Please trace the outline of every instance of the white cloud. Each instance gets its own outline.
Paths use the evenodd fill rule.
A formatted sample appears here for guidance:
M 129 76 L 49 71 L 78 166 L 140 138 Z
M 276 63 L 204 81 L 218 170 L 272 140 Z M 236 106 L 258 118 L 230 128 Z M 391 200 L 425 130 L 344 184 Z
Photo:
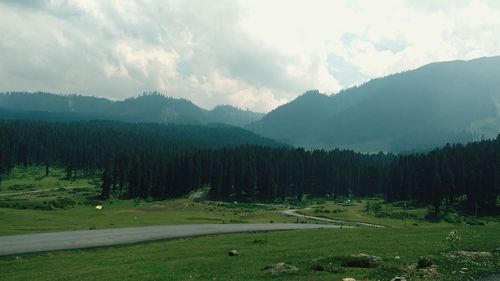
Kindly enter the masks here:
M 80 0 L 12 1 L 2 0 L 0 4 L 0 91 L 19 90 L 37 90 L 103 96 L 116 99 L 134 96 L 144 91 L 157 90 L 165 91 L 170 95 L 187 98 L 204 107 L 208 108 L 224 103 L 259 111 L 268 111 L 309 89 L 316 89 L 331 93 L 371 78 L 414 68 L 436 60 L 468 59 L 500 54 L 500 5 L 495 1 L 488 0 L 432 1 L 422 0 L 344 1 L 266 0 L 239 1 L 219 0 L 210 1 L 198 0 L 145 1 L 125 0 L 116 1 Z

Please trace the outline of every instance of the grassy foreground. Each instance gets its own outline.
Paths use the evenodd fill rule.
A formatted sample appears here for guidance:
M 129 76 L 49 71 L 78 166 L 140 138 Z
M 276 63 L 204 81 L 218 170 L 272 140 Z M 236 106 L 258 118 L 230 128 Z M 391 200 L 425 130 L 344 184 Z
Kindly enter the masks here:
M 365 228 L 353 229 L 275 232 L 267 234 L 267 243 L 264 233 L 224 235 L 146 243 L 128 246 L 56 252 L 15 257 L 0 258 L 0 280 L 340 280 L 347 277 L 352 277 L 358 280 L 389 280 L 395 276 L 405 276 L 411 280 L 465 280 L 469 277 L 484 273 L 500 271 L 500 256 L 498 252 L 500 227 L 496 224 L 485 226 L 468 226 L 458 230 L 461 237 L 459 249 L 467 250 L 462 252 L 450 249 L 444 238 L 453 227 L 440 226 L 429 228 L 425 227 L 412 229 L 369 229 Z M 341 266 L 340 262 L 354 253 L 364 253 L 382 258 L 382 263 L 372 268 L 353 268 Z M 298 270 L 297 271 L 272 273 L 265 270 L 266 266 L 284 262 Z M 427 269 L 416 269 L 411 266 L 422 256 L 428 256 L 434 265 Z M 231 249 L 237 249 L 242 255 L 231 257 L 226 254 Z
M 298 206 L 254 204 L 225 203 L 197 200 L 194 196 L 162 201 L 126 200 L 115 199 L 103 202 L 94 199 L 99 192 L 99 180 L 82 178 L 74 180 L 65 180 L 63 171 L 54 169 L 49 177 L 45 177 L 43 168 L 35 167 L 28 169 L 17 169 L 2 181 L 0 193 L 0 235 L 33 233 L 66 230 L 93 229 L 164 224 L 215 223 L 292 222 L 309 223 L 313 221 L 282 215 L 281 211 L 289 208 L 298 209 L 302 214 L 340 220 L 369 222 L 388 226 L 382 229 L 368 228 L 294 231 L 221 235 L 153 242 L 124 246 L 68 251 L 61 251 L 18 256 L 0 257 L 0 280 L 340 280 L 349 277 L 359 280 L 389 280 L 396 276 L 404 276 L 409 280 L 467 280 L 471 277 L 500 271 L 500 217 L 480 218 L 461 217 L 456 213 L 439 222 L 430 222 L 425 219 L 426 208 L 401 204 L 388 204 L 379 199 L 332 201 L 310 199 Z M 461 239 L 452 246 L 446 238 L 452 230 L 457 230 Z M 239 250 L 240 256 L 229 257 L 228 250 Z M 98 211 L 95 204 L 101 204 L 105 207 Z M 351 256 L 362 253 L 369 256 Z

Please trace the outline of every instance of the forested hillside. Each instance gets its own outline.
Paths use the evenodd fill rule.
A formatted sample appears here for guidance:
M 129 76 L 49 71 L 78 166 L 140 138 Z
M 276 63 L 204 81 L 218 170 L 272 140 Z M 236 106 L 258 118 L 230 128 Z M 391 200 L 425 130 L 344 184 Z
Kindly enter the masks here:
M 193 190 L 210 185 L 210 194 L 213 199 L 247 201 L 280 201 L 291 197 L 300 201 L 305 194 L 332 198 L 349 197 L 383 196 L 389 200 L 405 200 L 434 205 L 435 215 L 454 203 L 463 202 L 471 210 L 487 213 L 495 210 L 500 182 L 500 138 L 466 145 L 449 145 L 428 153 L 397 156 L 389 154 L 364 154 L 336 149 L 331 151 L 319 150 L 309 151 L 284 147 L 278 143 L 232 127 L 171 126 L 147 124 L 130 124 L 115 122 L 103 122 L 49 123 L 41 122 L 1 121 L 0 126 L 0 172 L 7 173 L 16 165 L 26 165 L 39 164 L 46 165 L 48 174 L 52 165 L 62 166 L 66 169 L 68 178 L 74 177 L 76 173 L 92 174 L 99 173 L 103 179 L 102 198 L 108 198 L 112 192 L 115 196 L 167 198 L 183 195 Z
M 0 109 L 9 114 L 5 116 L 16 116 L 27 119 L 57 119 L 61 121 L 74 120 L 91 120 L 95 119 L 114 120 L 129 122 L 145 122 L 169 124 L 191 124 L 198 125 L 212 123 L 222 123 L 237 126 L 243 126 L 261 118 L 263 114 L 238 109 L 227 105 L 216 107 L 212 110 L 206 110 L 197 106 L 188 100 L 168 97 L 155 92 L 144 94 L 140 96 L 119 101 L 112 101 L 108 99 L 76 95 L 58 95 L 40 92 L 33 93 L 17 92 L 0 94 Z
M 132 163 L 138 163 L 142 167 L 156 165 L 158 161 L 167 163 L 176 155 L 201 149 L 231 147 L 246 144 L 262 145 L 274 147 L 279 147 L 283 145 L 240 128 L 224 125 L 199 126 L 189 125 L 131 124 L 112 121 L 87 121 L 63 123 L 59 122 L 55 123 L 32 121 L 14 121 L 2 120 L 0 124 L 0 173 L 7 173 L 17 165 L 28 166 L 34 164 L 41 164 L 46 165 L 48 170 L 53 165 L 61 166 L 66 169 L 68 178 L 74 177 L 77 172 L 89 174 L 108 169 L 119 163 L 129 168 Z
M 452 142 L 464 142 L 493 137 L 500 133 L 500 84 L 498 77 L 500 70 L 500 56 L 466 61 L 455 61 L 430 64 L 414 70 L 372 80 L 358 87 L 351 88 L 334 95 L 328 96 L 315 91 L 309 92 L 267 114 L 264 118 L 250 125 L 249 128 L 260 134 L 308 148 L 327 148 L 342 147 L 368 152 L 389 151 L 398 152 L 405 151 L 426 150 Z

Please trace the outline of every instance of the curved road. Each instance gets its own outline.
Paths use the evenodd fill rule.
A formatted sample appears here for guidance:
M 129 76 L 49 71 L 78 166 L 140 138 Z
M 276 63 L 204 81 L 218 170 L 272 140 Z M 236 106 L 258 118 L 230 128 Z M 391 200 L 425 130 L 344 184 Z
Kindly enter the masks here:
M 336 220 L 327 218 L 311 216 L 298 213 L 297 214 L 297 210 L 291 209 L 283 211 L 282 210 L 282 214 L 303 218 L 321 221 L 334 223 L 342 225 L 347 224 L 345 225 L 363 226 L 380 228 L 384 228 L 386 226 L 375 224 L 366 223 L 362 222 L 350 221 Z
M 272 224 L 205 224 L 156 226 L 127 228 L 95 230 L 73 231 L 50 233 L 6 236 L 0 236 L 0 256 L 57 250 L 77 249 L 117 245 L 157 240 L 217 234 L 236 233 L 246 232 L 309 229 L 334 228 L 340 228 L 340 226 L 334 225 L 294 224 L 285 224 L 276 223 Z

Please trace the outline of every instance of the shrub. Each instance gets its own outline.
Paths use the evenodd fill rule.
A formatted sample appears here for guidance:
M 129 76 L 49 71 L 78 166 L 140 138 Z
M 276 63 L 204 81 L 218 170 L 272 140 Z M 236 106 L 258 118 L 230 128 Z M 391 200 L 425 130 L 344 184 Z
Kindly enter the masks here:
M 462 222 L 462 217 L 458 215 L 455 213 L 448 212 L 443 216 L 443 220 L 449 223 L 455 224 L 453 223 L 458 223 Z
M 482 221 L 474 218 L 467 218 L 466 221 L 467 224 L 472 225 L 484 225 L 486 224 Z
M 434 264 L 430 257 L 424 256 L 423 256 L 419 258 L 417 262 L 417 268 L 420 269 L 429 267 L 433 265 Z
M 370 211 L 375 214 L 382 211 L 382 205 L 379 203 L 374 203 L 370 205 Z
M 75 201 L 69 198 L 57 198 L 57 199 L 49 201 L 49 204 L 56 208 L 64 209 L 73 207 L 76 203 Z
M 436 222 L 440 221 L 442 217 L 439 213 L 435 213 L 433 209 L 429 209 L 426 214 L 424 218 L 432 222 Z
M 457 230 L 452 230 L 448 235 L 446 238 L 446 242 L 447 240 L 451 249 L 455 249 L 457 247 L 458 243 L 461 239 L 461 238 L 459 235 Z

